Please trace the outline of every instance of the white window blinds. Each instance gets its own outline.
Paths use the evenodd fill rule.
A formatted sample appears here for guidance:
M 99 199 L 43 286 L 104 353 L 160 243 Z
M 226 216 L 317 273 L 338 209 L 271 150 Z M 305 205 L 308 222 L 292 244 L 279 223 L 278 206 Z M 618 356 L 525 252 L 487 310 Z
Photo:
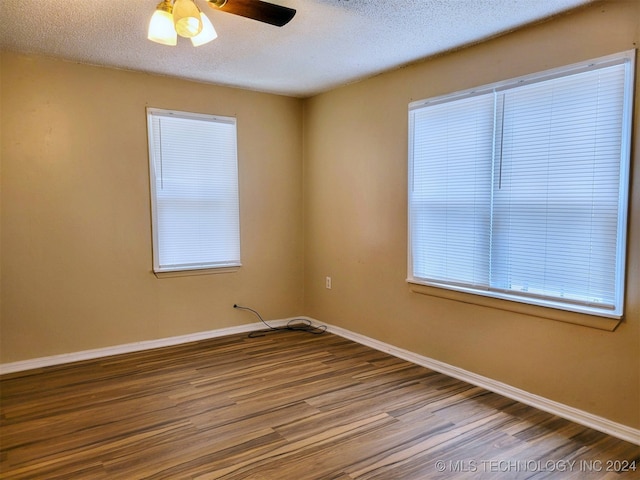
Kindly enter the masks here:
M 236 119 L 155 109 L 148 109 L 151 184 L 154 245 L 154 271 L 159 272 L 240 266 L 239 212 L 236 131 Z
M 414 158 L 411 191 L 411 221 L 413 241 L 413 276 L 457 284 L 475 286 L 487 285 L 489 272 L 492 163 L 494 119 L 493 94 L 473 97 L 456 102 L 436 105 L 430 108 L 415 110 L 411 117 L 413 137 L 411 144 Z
M 634 51 L 572 67 L 430 101 L 416 102 L 410 106 L 410 178 L 409 199 L 410 221 L 410 282 L 432 284 L 553 307 L 615 317 L 622 316 L 633 63 Z

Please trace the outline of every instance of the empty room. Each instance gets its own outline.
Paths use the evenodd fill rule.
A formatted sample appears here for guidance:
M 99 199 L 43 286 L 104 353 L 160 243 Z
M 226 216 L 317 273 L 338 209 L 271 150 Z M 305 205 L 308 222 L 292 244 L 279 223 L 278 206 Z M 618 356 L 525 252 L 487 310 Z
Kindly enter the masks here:
M 189 479 L 348 480 L 639 478 L 640 462 L 640 85 L 636 55 L 640 40 L 639 0 L 208 0 L 106 2 L 1 0 L 0 11 L 0 479 Z

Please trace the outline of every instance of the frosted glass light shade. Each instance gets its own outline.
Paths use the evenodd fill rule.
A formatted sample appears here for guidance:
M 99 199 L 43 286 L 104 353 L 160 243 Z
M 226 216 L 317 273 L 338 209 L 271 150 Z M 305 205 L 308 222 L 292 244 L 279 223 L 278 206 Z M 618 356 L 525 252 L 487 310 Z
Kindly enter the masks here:
M 157 43 L 171 46 L 175 46 L 177 43 L 177 35 L 174 27 L 172 14 L 164 10 L 157 9 L 152 16 L 149 24 L 148 35 L 148 39 Z
M 192 45 L 196 47 L 207 43 L 217 38 L 217 33 L 209 19 L 208 19 L 202 12 L 200 16 L 203 26 L 202 31 L 197 35 L 191 38 Z
M 202 31 L 203 25 L 200 14 L 200 11 L 192 0 L 175 0 L 173 7 L 173 20 L 176 32 L 182 37 L 191 38 L 196 36 Z

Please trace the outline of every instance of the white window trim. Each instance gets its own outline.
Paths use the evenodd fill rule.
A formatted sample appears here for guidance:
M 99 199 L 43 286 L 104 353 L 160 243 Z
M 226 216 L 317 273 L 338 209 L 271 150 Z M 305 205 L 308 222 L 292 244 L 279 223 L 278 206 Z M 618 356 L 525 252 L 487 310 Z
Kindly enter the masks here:
M 157 213 L 156 175 L 154 163 L 155 153 L 155 148 L 152 135 L 151 122 L 153 116 L 158 115 L 189 119 L 200 119 L 210 121 L 217 121 L 236 125 L 236 119 L 232 117 L 172 110 L 150 107 L 146 107 L 148 125 L 147 129 L 149 156 L 150 190 L 152 233 L 153 272 L 157 278 L 164 278 L 237 272 L 242 265 L 241 261 L 202 264 L 196 265 L 183 265 L 168 267 L 160 267 L 159 255 Z M 236 156 L 236 166 L 238 165 Z
M 558 302 L 548 299 L 529 298 L 497 291 L 477 289 L 425 280 L 413 277 L 411 220 L 412 216 L 410 200 L 413 169 L 412 165 L 413 151 L 413 140 L 409 131 L 408 151 L 410 164 L 408 171 L 408 232 L 407 281 L 412 292 L 469 303 L 591 327 L 609 331 L 613 331 L 623 319 L 623 308 L 625 293 L 625 277 L 626 251 L 629 187 L 630 181 L 630 156 L 632 133 L 632 123 L 635 75 L 631 74 L 626 76 L 622 144 L 620 178 L 628 181 L 621 182 L 619 220 L 622 225 L 620 230 L 626 234 L 618 236 L 618 248 L 621 253 L 618 258 L 618 269 L 622 268 L 622 274 L 617 276 L 616 285 L 621 297 L 620 313 L 609 313 L 603 310 L 583 305 L 570 306 L 562 302 Z M 595 66 L 604 67 L 625 61 L 633 74 L 635 70 L 636 49 L 520 77 L 409 103 L 409 124 L 412 109 L 504 90 L 514 87 L 590 70 Z

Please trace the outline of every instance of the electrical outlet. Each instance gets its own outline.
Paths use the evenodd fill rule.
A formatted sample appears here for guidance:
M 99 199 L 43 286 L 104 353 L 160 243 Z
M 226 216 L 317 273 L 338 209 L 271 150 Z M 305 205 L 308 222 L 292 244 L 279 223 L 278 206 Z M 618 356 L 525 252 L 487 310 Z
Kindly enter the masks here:
M 325 279 L 325 285 L 326 289 L 331 289 L 332 287 L 332 280 L 330 276 L 327 276 Z

